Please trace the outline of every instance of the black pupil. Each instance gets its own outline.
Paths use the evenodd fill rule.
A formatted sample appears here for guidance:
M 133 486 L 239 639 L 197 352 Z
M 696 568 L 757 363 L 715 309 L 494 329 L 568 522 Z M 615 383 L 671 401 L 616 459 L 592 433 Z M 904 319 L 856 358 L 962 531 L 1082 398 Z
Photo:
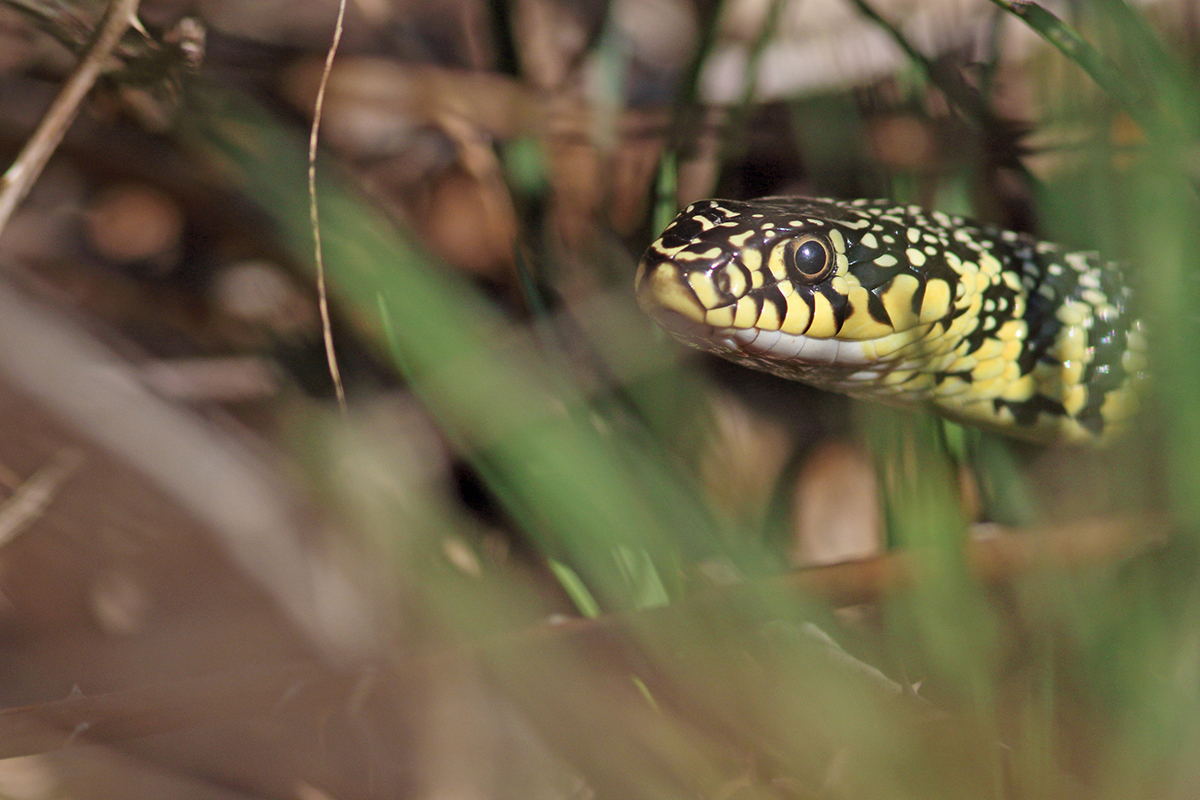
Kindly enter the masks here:
M 810 240 L 799 247 L 795 252 L 795 264 L 797 268 L 803 275 L 811 277 L 819 274 L 825 269 L 826 251 L 818 242 Z

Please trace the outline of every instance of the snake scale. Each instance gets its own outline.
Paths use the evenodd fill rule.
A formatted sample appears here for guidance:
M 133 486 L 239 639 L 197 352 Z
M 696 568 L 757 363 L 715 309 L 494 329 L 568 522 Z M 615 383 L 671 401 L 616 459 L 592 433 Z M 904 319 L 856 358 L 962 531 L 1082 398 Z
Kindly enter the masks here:
M 1118 266 L 1091 252 L 1077 252 L 961 217 L 878 201 L 776 197 L 749 201 L 704 200 L 687 206 L 650 247 L 637 267 L 636 288 L 640 305 L 680 341 L 739 363 L 852 396 L 899 404 L 923 404 L 949 418 L 1035 441 L 1101 441 L 1110 437 L 1137 408 L 1137 390 L 1146 370 L 1144 328 L 1131 308 L 1131 294 Z

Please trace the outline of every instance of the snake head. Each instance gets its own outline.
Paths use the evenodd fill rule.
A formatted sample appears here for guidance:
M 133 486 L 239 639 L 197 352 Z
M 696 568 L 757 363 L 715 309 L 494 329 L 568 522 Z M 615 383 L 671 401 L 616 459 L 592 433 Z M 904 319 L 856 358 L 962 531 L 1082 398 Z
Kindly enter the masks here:
M 687 206 L 647 250 L 639 265 L 636 284 L 640 304 L 664 328 L 688 344 L 793 377 L 812 366 L 860 367 L 892 359 L 902 350 L 925 337 L 936 322 L 949 323 L 960 273 L 944 264 L 945 243 L 912 242 L 910 224 L 878 204 L 850 204 L 803 198 L 770 198 L 748 202 L 707 200 Z

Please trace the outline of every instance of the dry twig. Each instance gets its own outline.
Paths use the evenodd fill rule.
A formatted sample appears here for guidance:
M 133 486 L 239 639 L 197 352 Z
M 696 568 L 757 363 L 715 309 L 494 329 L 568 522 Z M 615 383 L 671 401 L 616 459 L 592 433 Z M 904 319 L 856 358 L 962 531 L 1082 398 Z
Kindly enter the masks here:
M 8 543 L 44 514 L 65 480 L 76 470 L 83 460 L 82 454 L 73 449 L 64 449 L 57 454 L 53 460 L 20 485 L 11 497 L 0 506 L 0 548 Z
M 113 0 L 100 26 L 93 42 L 17 158 L 0 180 L 0 235 L 18 205 L 26 196 L 73 121 L 83 100 L 105 68 L 114 49 L 126 31 L 135 24 L 139 0 Z
M 344 386 L 337 359 L 332 333 L 325 268 L 321 239 L 321 232 L 316 190 L 316 155 L 325 94 L 329 78 L 340 42 L 343 30 L 346 1 L 340 0 L 333 39 L 327 53 L 314 105 L 308 152 L 308 186 L 318 293 L 319 307 L 322 325 L 323 338 L 328 364 L 339 408 L 344 415 L 347 410 Z

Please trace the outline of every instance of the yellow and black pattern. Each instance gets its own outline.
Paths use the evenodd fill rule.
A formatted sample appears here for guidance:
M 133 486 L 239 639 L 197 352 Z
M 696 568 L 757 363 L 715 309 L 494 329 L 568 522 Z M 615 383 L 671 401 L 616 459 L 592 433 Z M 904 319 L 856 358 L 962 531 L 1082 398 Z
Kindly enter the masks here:
M 767 198 L 747 202 L 710 200 L 694 203 L 683 210 L 646 252 L 638 268 L 636 286 L 640 303 L 661 325 L 684 342 L 744 364 L 843 393 L 896 403 L 927 403 L 944 415 L 1036 440 L 1096 440 L 1107 435 L 1136 408 L 1135 388 L 1145 372 L 1144 339 L 1118 268 L 1092 253 L 1080 253 L 954 216 L 875 201 L 839 201 L 803 198 Z

